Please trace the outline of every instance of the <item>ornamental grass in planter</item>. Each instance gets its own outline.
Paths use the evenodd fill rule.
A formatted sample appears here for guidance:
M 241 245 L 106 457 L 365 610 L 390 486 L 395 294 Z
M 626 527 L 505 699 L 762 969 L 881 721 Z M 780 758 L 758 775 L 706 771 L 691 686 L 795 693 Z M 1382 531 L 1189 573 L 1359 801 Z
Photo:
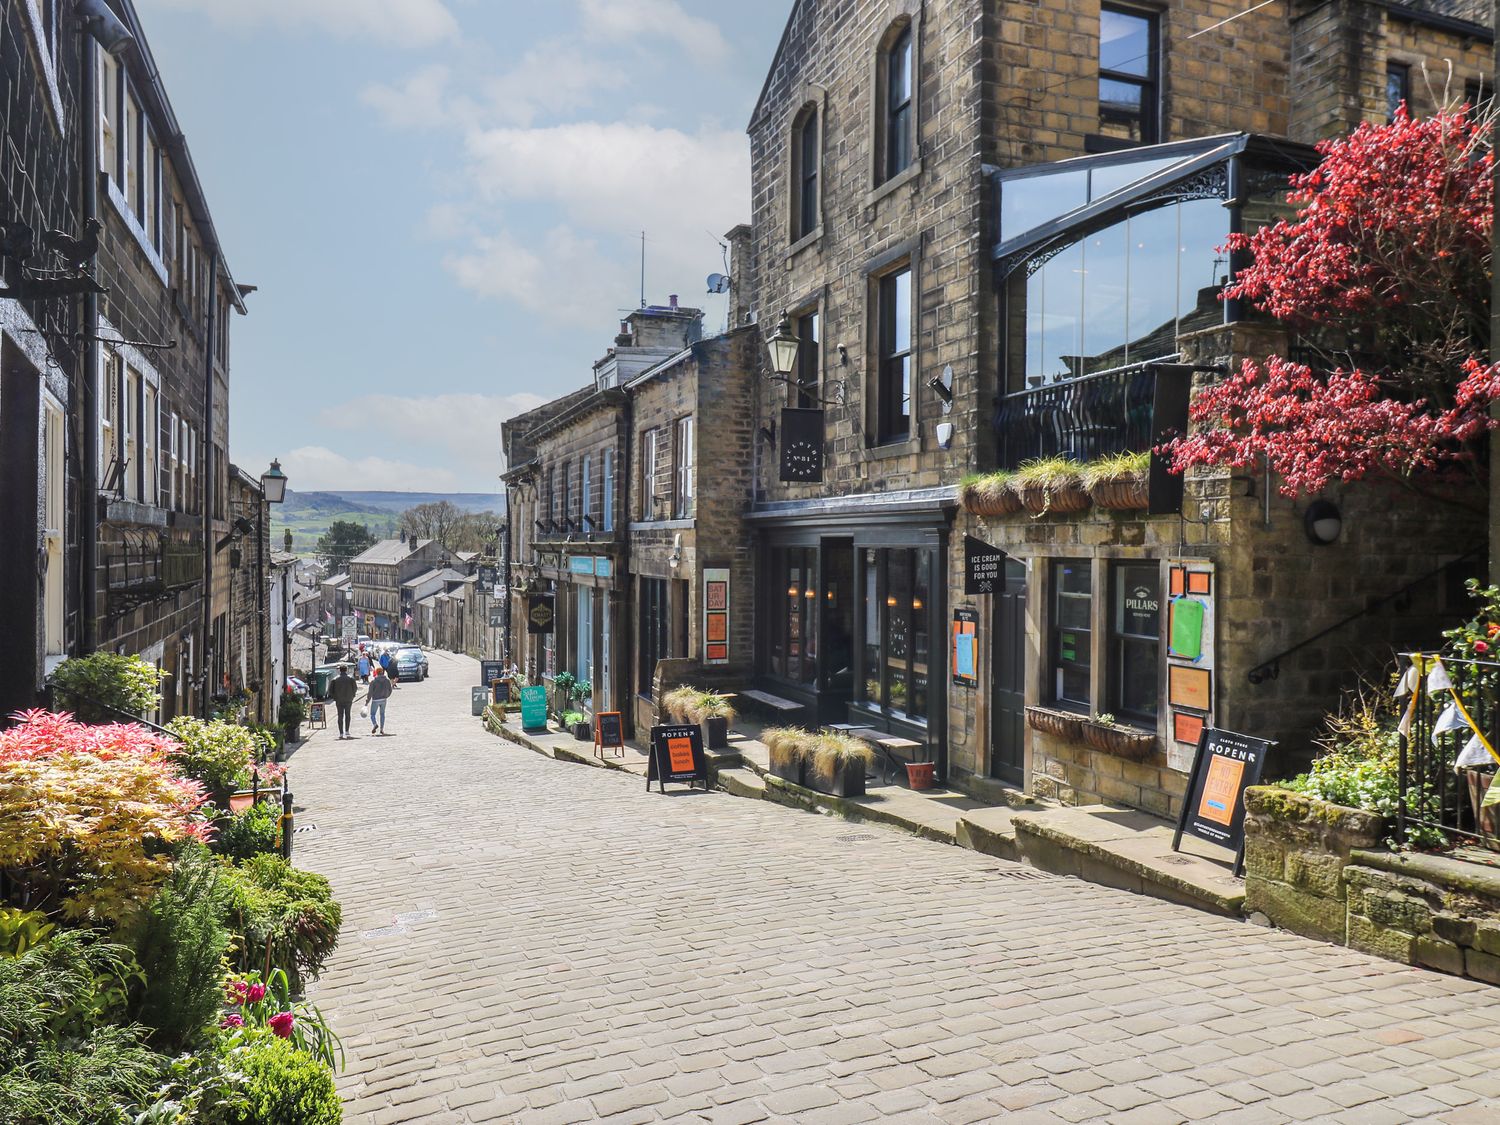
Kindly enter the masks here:
M 687 685 L 681 685 L 664 693 L 661 704 L 661 716 L 664 721 L 682 724 L 696 721 L 690 718 L 691 711 L 696 707 L 698 697 L 701 693 L 697 689 Z
M 1119 511 L 1144 509 L 1148 507 L 1148 477 L 1150 462 L 1150 452 L 1137 453 L 1119 453 L 1090 462 L 1083 467 L 1081 474 L 1082 482 L 1094 504 L 1102 509 Z
M 786 781 L 799 785 L 803 784 L 808 747 L 813 738 L 809 732 L 795 727 L 769 728 L 762 732 L 761 738 L 770 751 L 770 769 L 773 775 Z
M 865 776 L 874 759 L 874 749 L 862 740 L 841 732 L 829 732 L 812 737 L 805 751 L 805 783 L 808 787 L 834 796 L 850 798 L 865 796 Z
M 1025 462 L 1012 478 L 1010 484 L 1018 493 L 1025 510 L 1034 515 L 1080 512 L 1087 509 L 1090 503 L 1089 495 L 1083 486 L 1079 465 L 1064 458 L 1052 457 Z
M 1032 729 L 1067 741 L 1076 742 L 1082 738 L 1082 717 L 1070 712 L 1028 705 L 1025 709 L 1027 723 Z
M 1154 732 L 1116 722 L 1113 715 L 1107 713 L 1094 716 L 1081 724 L 1081 732 L 1084 743 L 1094 750 L 1127 760 L 1142 761 L 1156 749 L 1156 736 Z
M 965 510 L 977 515 L 988 516 L 1000 516 L 1018 513 L 1023 510 L 1021 498 L 1013 486 L 1014 473 L 1002 470 L 986 474 L 975 474 L 963 477 L 958 488 L 960 501 Z
M 738 716 L 728 697 L 712 691 L 700 692 L 695 708 L 690 714 L 704 729 L 705 743 L 708 749 L 727 749 L 727 736 L 729 725 Z

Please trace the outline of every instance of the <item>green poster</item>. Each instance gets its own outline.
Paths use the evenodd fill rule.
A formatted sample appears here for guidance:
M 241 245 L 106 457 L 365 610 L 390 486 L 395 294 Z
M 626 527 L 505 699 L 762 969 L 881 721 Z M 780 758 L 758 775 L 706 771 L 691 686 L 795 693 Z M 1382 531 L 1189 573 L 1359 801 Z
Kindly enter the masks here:
M 545 685 L 524 686 L 520 689 L 522 728 L 526 731 L 545 731 L 547 727 L 547 697 Z
M 1203 602 L 1188 597 L 1179 597 L 1171 601 L 1171 617 L 1169 647 L 1169 656 L 1190 660 L 1198 660 L 1203 654 L 1203 633 L 1205 606 Z

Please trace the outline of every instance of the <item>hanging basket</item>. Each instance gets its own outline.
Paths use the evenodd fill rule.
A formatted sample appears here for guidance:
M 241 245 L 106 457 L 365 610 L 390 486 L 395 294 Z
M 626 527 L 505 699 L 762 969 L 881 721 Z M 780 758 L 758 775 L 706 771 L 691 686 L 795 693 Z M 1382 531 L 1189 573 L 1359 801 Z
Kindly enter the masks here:
M 1090 487 L 1089 494 L 1094 504 L 1105 510 L 1133 510 L 1148 508 L 1148 479 L 1144 476 L 1127 476 L 1098 481 Z
M 973 514 L 983 516 L 1001 516 L 1017 514 L 1023 510 L 1022 499 L 1013 488 L 1007 486 L 996 492 L 981 493 L 973 489 L 964 489 L 961 494 L 961 503 L 965 510 Z
M 1082 718 L 1071 713 L 1033 706 L 1025 709 L 1027 723 L 1033 729 L 1045 734 L 1069 741 L 1076 742 L 1081 739 Z
M 1156 748 L 1156 737 L 1154 733 L 1128 727 L 1091 721 L 1081 723 L 1083 741 L 1094 750 L 1130 761 L 1141 761 L 1150 755 Z
M 1070 481 L 1056 486 L 1037 484 L 1024 486 L 1019 489 L 1020 500 L 1025 510 L 1035 515 L 1051 513 L 1073 513 L 1085 510 L 1090 506 L 1090 496 L 1080 483 Z

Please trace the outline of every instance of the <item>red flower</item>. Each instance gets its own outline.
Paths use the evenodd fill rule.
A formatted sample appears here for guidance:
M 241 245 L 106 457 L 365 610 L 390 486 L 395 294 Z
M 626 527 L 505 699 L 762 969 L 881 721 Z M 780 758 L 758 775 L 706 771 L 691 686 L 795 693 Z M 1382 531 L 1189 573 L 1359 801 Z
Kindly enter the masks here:
M 250 987 L 245 981 L 233 980 L 227 986 L 227 993 L 228 1001 L 237 1005 L 243 1005 L 247 1001 Z
M 1474 651 L 1478 654 L 1484 654 L 1488 652 L 1490 647 L 1486 641 L 1475 641 L 1473 645 Z
M 243 1017 L 237 1014 L 227 1014 L 221 1020 L 220 1027 L 224 1029 L 239 1028 L 244 1027 L 245 1023 Z
M 272 1016 L 268 1022 L 274 1034 L 284 1039 L 290 1038 L 295 1020 L 293 1012 L 287 1011 Z
M 253 1003 L 261 1001 L 266 996 L 266 985 L 259 983 L 248 985 L 247 994 L 247 1001 Z

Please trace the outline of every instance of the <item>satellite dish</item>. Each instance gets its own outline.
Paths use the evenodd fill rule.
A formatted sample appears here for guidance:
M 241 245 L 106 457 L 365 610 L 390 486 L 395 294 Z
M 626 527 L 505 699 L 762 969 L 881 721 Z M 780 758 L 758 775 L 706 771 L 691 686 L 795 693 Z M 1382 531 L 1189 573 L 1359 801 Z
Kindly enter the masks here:
M 731 281 L 729 276 L 714 272 L 707 277 L 707 293 L 712 294 L 722 294 L 728 291 Z

